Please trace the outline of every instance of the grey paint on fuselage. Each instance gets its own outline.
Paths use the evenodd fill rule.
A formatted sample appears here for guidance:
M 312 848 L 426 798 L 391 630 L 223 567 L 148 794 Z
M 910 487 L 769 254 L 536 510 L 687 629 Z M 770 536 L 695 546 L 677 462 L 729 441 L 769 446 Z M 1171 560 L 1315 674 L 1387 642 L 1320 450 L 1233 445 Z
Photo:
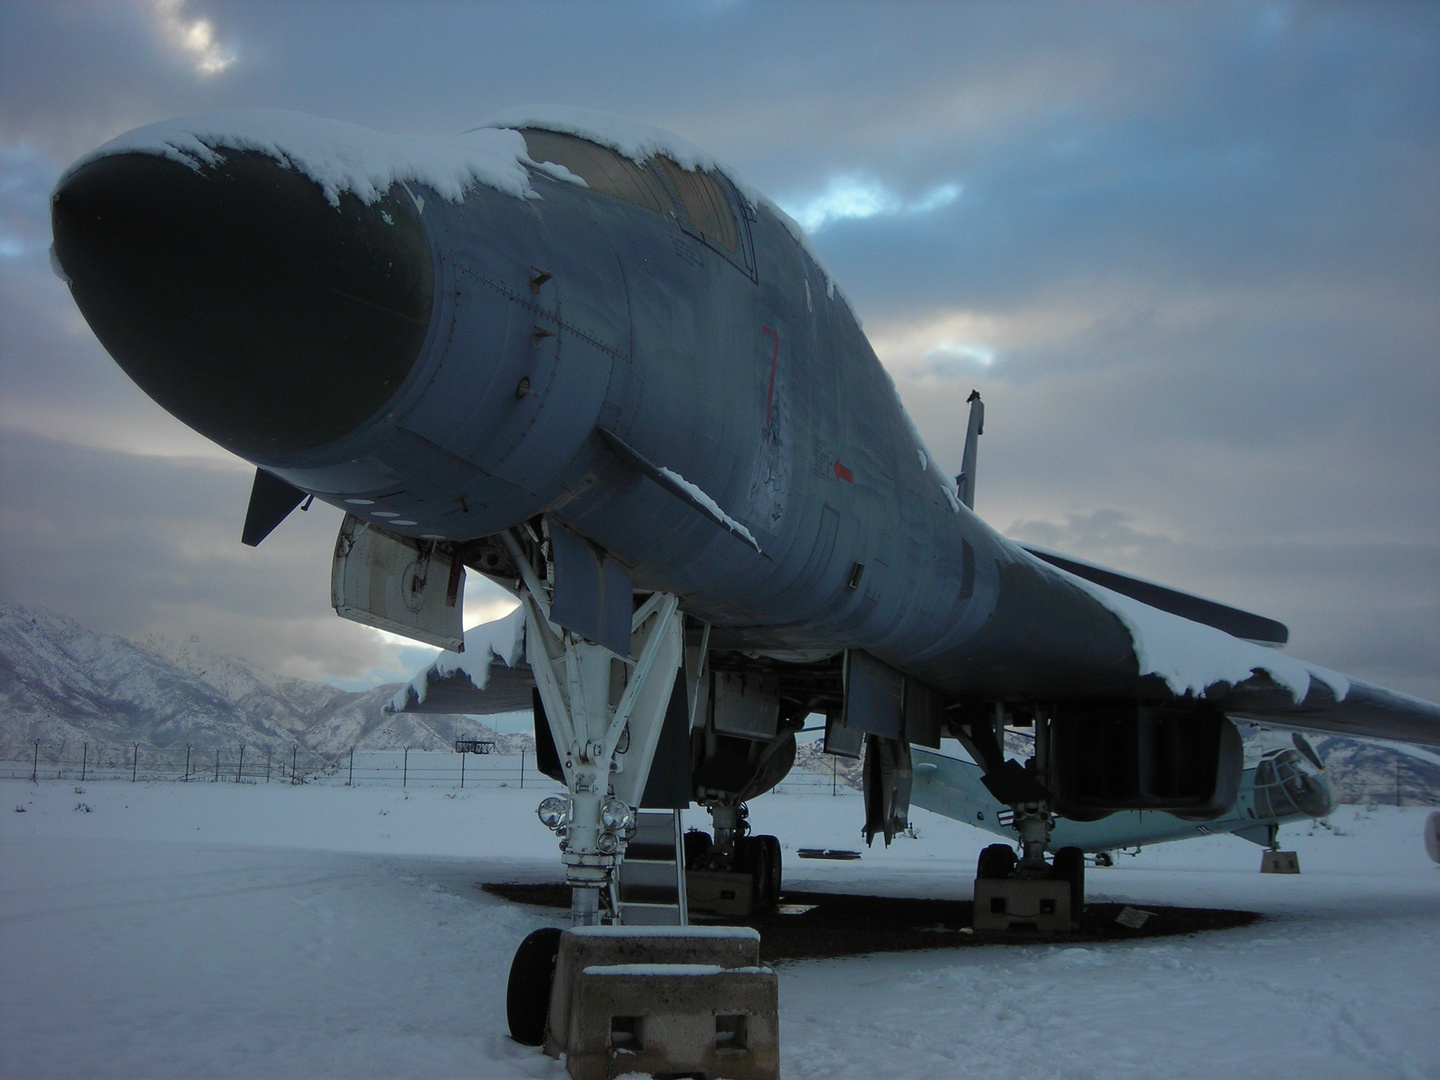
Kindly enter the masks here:
M 423 182 L 388 183 L 385 212 L 294 183 L 295 167 L 254 149 L 254 134 L 180 161 L 169 143 L 101 152 L 66 171 L 52 198 L 56 261 L 97 334 L 153 397 L 194 404 L 172 411 L 206 434 L 207 409 L 226 414 L 209 435 L 290 484 L 389 531 L 429 540 L 478 541 L 548 513 L 624 564 L 636 588 L 676 594 L 685 613 L 712 625 L 712 649 L 812 657 L 861 648 L 939 691 L 945 705 L 1060 710 L 1081 699 L 1131 710 L 1137 702 L 1221 708 L 1227 714 L 1340 732 L 1430 742 L 1440 739 L 1440 708 L 1352 680 L 1308 677 L 1295 692 L 1258 662 L 1242 680 L 1173 691 L 1159 672 L 1142 676 L 1130 630 L 1100 595 L 995 533 L 954 497 L 953 485 L 923 453 L 888 378 L 847 305 L 786 219 L 715 171 L 741 233 L 736 251 L 722 251 L 687 220 L 573 182 L 517 156 L 509 162 L 528 176 L 525 192 L 472 183 L 451 201 Z M 336 376 L 354 355 L 315 339 L 315 326 L 346 326 L 366 311 L 365 331 L 395 350 L 353 365 L 353 385 Z M 276 261 L 296 262 L 284 221 L 308 223 L 314 281 L 293 282 L 278 306 L 265 286 Z M 679 474 L 754 537 L 758 549 L 634 467 L 636 457 Z M 328 397 L 371 408 L 397 380 L 398 388 L 372 417 L 334 438 L 323 399 L 306 411 L 293 402 Z M 137 312 L 130 300 L 162 301 L 189 269 L 204 269 L 183 304 Z M 249 232 L 274 241 L 216 259 L 208 244 Z M 274 334 L 243 350 L 246 313 Z M 369 294 L 352 296 L 337 286 L 358 265 Z M 426 297 L 432 306 L 418 355 L 409 360 Z M 310 362 L 320 382 L 277 378 Z M 653 159 L 645 167 L 657 186 L 669 185 Z M 287 129 L 304 132 L 305 118 L 284 117 Z
M 301 488 L 364 517 L 346 498 L 367 498 L 415 526 L 376 521 L 398 532 L 457 540 L 486 536 L 546 509 L 629 565 L 636 586 L 677 592 L 689 613 L 717 625 L 733 645 L 754 649 L 864 648 L 946 692 L 998 696 L 1136 694 L 1137 668 L 1129 635 L 1114 615 L 1071 583 L 1023 555 L 965 508 L 953 509 L 933 462 L 926 467 L 891 384 L 843 299 L 775 216 L 730 192 L 754 259 L 755 272 L 677 223 L 636 205 L 536 173 L 540 199 L 521 201 L 481 186 L 456 205 L 413 183 L 436 264 L 436 308 L 419 361 L 389 407 L 368 424 L 323 449 L 256 461 Z M 610 429 L 647 457 L 700 487 L 756 536 L 759 554 L 618 461 L 594 434 L 597 425 Z M 846 587 L 855 563 L 865 566 L 857 589 Z M 535 267 L 553 275 L 535 288 Z M 523 377 L 533 394 L 515 393 Z

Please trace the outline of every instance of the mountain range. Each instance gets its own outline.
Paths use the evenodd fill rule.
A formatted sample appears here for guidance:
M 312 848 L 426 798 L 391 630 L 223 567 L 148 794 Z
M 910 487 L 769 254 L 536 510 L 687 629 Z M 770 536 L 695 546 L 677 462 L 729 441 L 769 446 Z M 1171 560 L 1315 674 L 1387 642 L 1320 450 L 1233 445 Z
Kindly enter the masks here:
M 503 736 L 470 717 L 390 715 L 381 711 L 399 687 L 392 683 L 361 692 L 341 690 L 329 684 L 277 675 L 239 658 L 212 653 L 194 636 L 151 636 L 140 642 L 97 633 L 64 616 L 0 600 L 0 748 L 85 742 L 164 748 L 192 744 L 197 747 L 243 746 L 286 755 L 296 748 L 327 758 L 355 749 L 451 749 L 457 737 L 494 739 L 503 753 L 530 746 L 529 736 Z
M 383 713 L 400 684 L 389 684 L 358 692 L 268 672 L 242 659 L 210 652 L 195 636 L 158 635 L 136 642 L 94 632 L 64 616 L 0 599 L 0 756 L 15 756 L 38 741 L 47 746 L 82 743 L 152 747 L 239 747 L 286 756 L 297 748 L 313 757 L 333 760 L 349 750 L 452 749 L 456 738 L 492 739 L 502 754 L 534 750 L 531 735 L 501 735 L 475 717 Z M 1329 779 L 1343 802 L 1435 803 L 1440 797 L 1440 754 L 1339 737 L 1312 737 Z M 801 743 L 796 764 L 854 787 L 860 787 L 860 762 L 824 756 L 819 743 Z

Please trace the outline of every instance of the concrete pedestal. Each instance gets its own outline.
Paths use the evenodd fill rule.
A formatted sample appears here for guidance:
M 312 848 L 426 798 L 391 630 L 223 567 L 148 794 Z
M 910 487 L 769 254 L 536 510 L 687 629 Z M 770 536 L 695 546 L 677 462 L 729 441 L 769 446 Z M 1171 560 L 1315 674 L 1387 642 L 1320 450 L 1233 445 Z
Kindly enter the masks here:
M 1262 852 L 1261 873 L 1292 874 L 1300 873 L 1298 858 L 1298 853 L 1294 851 L 1268 851 Z
M 750 874 L 736 872 L 691 870 L 686 872 L 686 878 L 689 910 L 730 917 L 743 918 L 751 913 L 754 884 Z
M 1069 932 L 1071 928 L 1071 884 L 1065 880 L 1016 878 L 994 879 L 984 878 L 975 881 L 973 924 L 976 931 L 1031 931 L 1043 933 Z
M 778 986 L 774 972 L 758 963 L 759 934 L 743 927 L 585 927 L 565 931 L 560 940 L 544 1050 L 555 1058 L 564 1052 L 569 1075 L 577 1080 L 597 1080 L 630 1072 L 698 1075 L 736 1080 L 774 1080 L 778 1075 Z

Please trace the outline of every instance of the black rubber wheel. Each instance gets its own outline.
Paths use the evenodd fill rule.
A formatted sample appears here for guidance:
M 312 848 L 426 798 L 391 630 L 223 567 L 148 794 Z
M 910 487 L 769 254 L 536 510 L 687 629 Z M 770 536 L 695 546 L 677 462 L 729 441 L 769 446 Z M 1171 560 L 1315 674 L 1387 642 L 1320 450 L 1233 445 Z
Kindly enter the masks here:
M 770 869 L 770 902 L 768 906 L 774 906 L 778 905 L 782 888 L 783 860 L 781 845 L 777 837 L 770 835 L 762 836 L 765 846 L 765 850 Z
M 713 842 L 710 834 L 699 830 L 689 830 L 683 834 L 682 842 L 686 869 L 704 869 L 706 861 L 713 846 Z
M 752 910 L 766 910 L 773 906 L 776 892 L 773 882 L 772 867 L 767 845 L 764 837 L 747 837 L 742 841 L 745 846 L 743 863 L 752 880 Z
M 1009 877 L 1014 871 L 1017 861 L 1017 857 L 1013 848 L 1005 844 L 992 844 L 982 849 L 977 862 L 977 878 L 987 880 L 1002 880 Z
M 1085 863 L 1083 851 L 1077 847 L 1063 847 L 1055 853 L 1052 866 L 1052 875 L 1055 879 L 1068 881 L 1070 888 L 1071 920 L 1073 926 L 1078 927 L 1084 904 L 1084 881 Z
M 551 992 L 562 931 L 558 928 L 548 927 L 534 931 L 523 940 L 512 961 L 507 984 L 507 1020 L 512 1038 L 521 1045 L 538 1046 L 544 1042 Z

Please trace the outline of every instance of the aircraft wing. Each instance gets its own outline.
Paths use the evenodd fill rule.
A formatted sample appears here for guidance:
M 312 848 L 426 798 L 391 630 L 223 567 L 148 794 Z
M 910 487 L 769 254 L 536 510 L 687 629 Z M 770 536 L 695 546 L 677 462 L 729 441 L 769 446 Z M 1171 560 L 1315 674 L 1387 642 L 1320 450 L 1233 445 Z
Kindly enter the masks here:
M 1236 637 L 1261 644 L 1279 646 L 1288 643 L 1289 628 L 1275 620 L 1213 601 L 1057 552 L 1029 544 L 1021 546 L 1032 555 L 1067 572 L 1167 612 L 1220 629 Z
M 1320 666 L 1301 661 L 1257 640 L 1283 640 L 1288 634 L 1283 624 L 1056 554 L 1023 548 L 1024 553 L 1092 595 L 1119 618 L 1130 633 L 1141 676 L 1158 692 L 1213 703 L 1229 716 L 1294 729 L 1440 746 L 1440 706 L 1364 682 Z
M 444 651 L 396 695 L 384 710 L 391 713 L 490 715 L 531 710 L 535 678 L 524 658 L 524 619 L 520 608 L 510 614 L 466 631 L 464 652 Z
M 1440 706 L 1354 679 L 1347 679 L 1340 694 L 1325 682 L 1313 681 L 1303 699 L 1297 703 L 1290 691 L 1259 675 L 1217 697 L 1222 709 L 1232 717 L 1311 731 L 1440 746 Z

